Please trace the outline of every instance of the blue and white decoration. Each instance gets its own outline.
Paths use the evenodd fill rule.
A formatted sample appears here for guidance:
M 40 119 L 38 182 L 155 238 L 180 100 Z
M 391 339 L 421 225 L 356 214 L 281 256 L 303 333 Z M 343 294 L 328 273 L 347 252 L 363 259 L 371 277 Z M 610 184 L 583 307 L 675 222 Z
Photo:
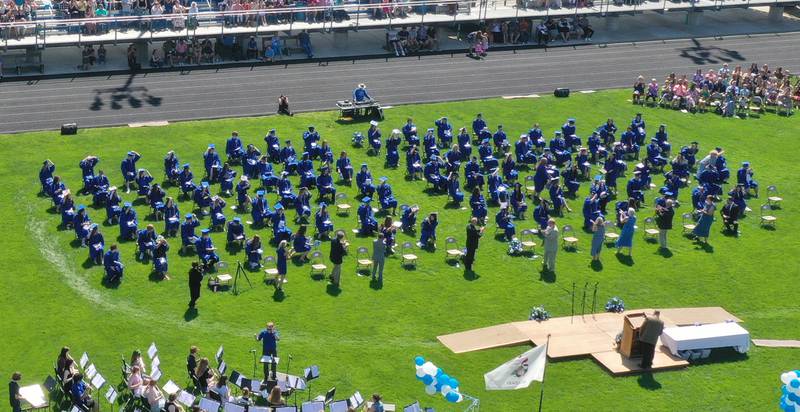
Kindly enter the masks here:
M 459 382 L 454 378 L 444 373 L 444 371 L 431 362 L 425 360 L 422 356 L 418 356 L 414 359 L 416 370 L 416 378 L 425 384 L 425 392 L 429 395 L 433 396 L 437 393 L 441 393 L 448 402 L 455 403 L 461 402 L 464 398 L 459 389 Z
M 789 412 L 800 412 L 800 370 L 795 370 L 781 374 L 781 381 L 783 384 L 781 388 L 782 395 L 780 399 L 780 407 L 782 411 Z
M 605 310 L 608 312 L 618 313 L 622 313 L 625 309 L 624 301 L 618 297 L 615 296 L 608 300 L 605 306 Z

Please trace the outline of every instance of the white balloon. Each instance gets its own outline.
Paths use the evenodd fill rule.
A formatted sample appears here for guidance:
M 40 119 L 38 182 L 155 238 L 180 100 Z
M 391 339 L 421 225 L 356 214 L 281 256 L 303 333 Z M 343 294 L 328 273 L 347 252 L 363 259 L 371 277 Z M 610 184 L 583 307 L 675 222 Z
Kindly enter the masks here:
M 422 369 L 421 367 L 417 367 L 416 372 L 416 376 L 420 378 L 424 377 L 426 374 Z
M 425 390 L 426 394 L 430 395 L 434 395 L 436 394 L 436 390 L 435 386 L 431 385 L 429 385 L 425 387 Z
M 443 395 L 447 395 L 452 389 L 449 385 L 443 385 L 440 390 Z
M 422 365 L 422 369 L 426 372 L 425 373 L 430 375 L 435 376 L 438 369 L 435 364 L 431 363 L 433 362 L 428 361 Z
M 463 400 L 463 395 L 459 393 L 459 396 L 457 401 L 455 402 L 459 403 L 457 402 L 462 402 Z
M 784 372 L 786 373 L 781 374 L 780 380 L 781 378 L 782 383 L 788 385 L 789 383 L 792 379 L 791 375 L 793 375 L 793 373 L 789 372 Z
M 437 378 L 435 377 L 433 377 L 433 381 L 431 382 L 431 386 L 436 386 L 438 382 Z

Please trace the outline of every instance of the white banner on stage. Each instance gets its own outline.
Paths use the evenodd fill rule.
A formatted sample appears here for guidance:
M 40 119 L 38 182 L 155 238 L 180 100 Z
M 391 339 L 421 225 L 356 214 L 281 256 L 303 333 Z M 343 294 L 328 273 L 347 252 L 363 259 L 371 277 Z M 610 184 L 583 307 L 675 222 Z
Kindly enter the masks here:
M 543 381 L 545 367 L 547 354 L 547 345 L 543 345 L 529 350 L 484 375 L 485 384 L 487 390 L 514 390 L 528 387 L 532 381 Z

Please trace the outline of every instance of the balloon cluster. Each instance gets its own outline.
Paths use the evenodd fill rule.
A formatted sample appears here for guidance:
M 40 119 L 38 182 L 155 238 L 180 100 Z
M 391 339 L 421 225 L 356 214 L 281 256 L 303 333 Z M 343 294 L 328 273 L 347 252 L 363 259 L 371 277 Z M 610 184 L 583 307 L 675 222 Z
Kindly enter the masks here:
M 794 370 L 781 374 L 781 380 L 783 384 L 781 388 L 782 394 L 780 401 L 781 410 L 788 412 L 800 412 L 800 370 Z
M 442 369 L 437 367 L 436 365 L 429 361 L 426 362 L 422 356 L 417 356 L 415 359 L 416 375 L 417 379 L 421 381 L 426 385 L 425 390 L 428 395 L 434 395 L 440 392 L 448 402 L 457 403 L 463 401 L 463 396 L 459 391 L 459 382 L 455 379 L 444 373 Z

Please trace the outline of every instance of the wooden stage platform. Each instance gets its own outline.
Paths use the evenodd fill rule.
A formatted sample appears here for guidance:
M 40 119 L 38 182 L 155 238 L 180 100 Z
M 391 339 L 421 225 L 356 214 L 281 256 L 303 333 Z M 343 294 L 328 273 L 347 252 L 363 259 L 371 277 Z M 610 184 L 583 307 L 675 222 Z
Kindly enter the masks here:
M 455 353 L 462 353 L 499 347 L 513 346 L 532 343 L 537 346 L 546 344 L 548 333 L 551 337 L 547 355 L 552 359 L 561 359 L 590 356 L 615 375 L 639 372 L 638 360 L 625 358 L 617 352 L 616 337 L 622 330 L 624 314 L 610 313 L 600 313 L 581 316 L 552 318 L 546 321 L 525 321 L 508 323 L 446 335 L 438 336 L 439 341 Z M 684 308 L 660 309 L 662 318 L 666 327 L 724 322 L 730 320 L 737 322 L 742 321 L 720 307 L 707 307 L 703 308 Z M 668 350 L 659 343 L 654 360 L 653 370 L 673 369 L 687 366 L 688 362 L 670 354 Z M 646 308 L 626 311 L 625 314 L 646 312 L 652 313 L 653 309 Z

